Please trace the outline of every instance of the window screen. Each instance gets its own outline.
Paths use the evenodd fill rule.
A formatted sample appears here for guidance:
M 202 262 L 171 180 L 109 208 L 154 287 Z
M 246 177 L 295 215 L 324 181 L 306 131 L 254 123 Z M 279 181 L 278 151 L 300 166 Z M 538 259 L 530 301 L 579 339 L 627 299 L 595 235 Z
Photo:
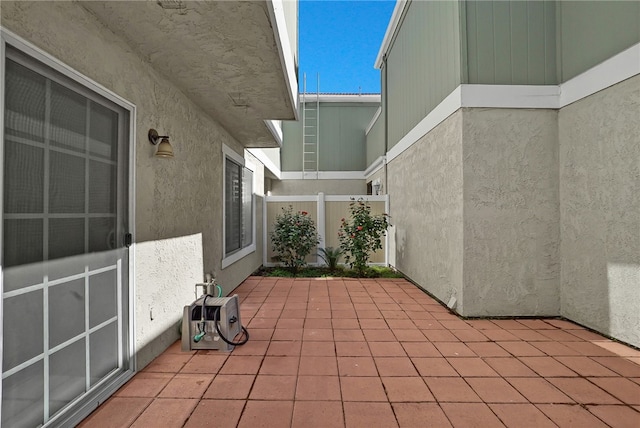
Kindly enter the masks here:
M 253 172 L 230 159 L 226 157 L 225 164 L 225 255 L 229 255 L 252 244 L 253 242 L 253 193 L 252 188 Z

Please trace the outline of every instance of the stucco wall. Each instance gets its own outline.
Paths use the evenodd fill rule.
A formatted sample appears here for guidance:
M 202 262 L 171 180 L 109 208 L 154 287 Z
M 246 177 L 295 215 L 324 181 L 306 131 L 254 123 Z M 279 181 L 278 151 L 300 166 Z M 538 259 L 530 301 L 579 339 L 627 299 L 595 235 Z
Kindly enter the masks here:
M 562 315 L 573 320 L 636 346 L 640 345 L 640 76 L 636 76 L 566 107 L 559 112 L 560 136 L 560 170 L 562 293 Z
M 447 302 L 453 294 L 458 301 L 462 301 L 463 261 L 463 201 L 462 112 L 458 111 L 452 115 L 388 164 L 388 192 L 390 196 L 390 219 L 395 239 L 389 248 L 395 248 L 395 266 L 415 282 L 441 300 Z
M 463 123 L 464 159 L 464 308 L 461 312 L 464 316 L 503 315 L 559 315 L 559 224 L 557 114 L 556 110 L 464 109 Z
M 364 179 L 360 180 L 324 180 L 307 179 L 303 180 L 271 180 L 271 193 L 273 196 L 290 195 L 314 195 L 322 192 L 328 195 L 362 195 L 366 194 L 366 183 Z
M 135 288 L 136 342 L 139 369 L 178 337 L 177 323 L 181 317 L 182 306 L 193 301 L 194 283 L 202 280 L 203 271 L 215 270 L 228 292 L 252 271 L 247 268 L 253 262 L 240 263 L 220 273 L 220 262 L 222 258 L 222 142 L 242 154 L 242 148 L 219 124 L 206 115 L 163 76 L 159 75 L 120 38 L 104 27 L 76 2 L 25 2 L 15 3 L 2 1 L 2 25 L 41 48 L 56 58 L 136 105 L 136 119 L 135 162 L 136 170 L 135 193 L 135 242 L 132 253 L 135 257 Z M 153 156 L 155 148 L 148 143 L 147 130 L 154 127 L 162 134 L 170 135 L 175 154 L 174 159 L 161 159 Z

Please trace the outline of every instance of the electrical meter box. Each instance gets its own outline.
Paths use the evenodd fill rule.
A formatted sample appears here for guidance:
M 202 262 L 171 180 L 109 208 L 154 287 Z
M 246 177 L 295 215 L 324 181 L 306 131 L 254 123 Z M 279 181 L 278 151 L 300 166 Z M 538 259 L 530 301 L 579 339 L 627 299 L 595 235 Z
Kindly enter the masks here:
M 234 345 L 230 344 L 242 330 L 239 307 L 239 300 L 237 294 L 230 297 L 213 297 L 209 295 L 203 295 L 190 305 L 184 307 L 183 312 L 181 348 L 183 351 L 200 350 L 213 350 L 230 351 L 234 349 Z

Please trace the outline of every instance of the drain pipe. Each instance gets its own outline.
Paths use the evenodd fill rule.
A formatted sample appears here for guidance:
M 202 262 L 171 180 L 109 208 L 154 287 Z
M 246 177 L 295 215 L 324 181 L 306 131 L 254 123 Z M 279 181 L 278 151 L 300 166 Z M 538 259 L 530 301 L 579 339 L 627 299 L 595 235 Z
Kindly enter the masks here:
M 388 181 L 388 170 L 387 166 L 388 162 L 389 139 L 388 134 L 389 134 L 388 129 L 388 112 L 389 108 L 388 103 L 388 80 L 387 57 L 386 52 L 383 56 L 384 89 L 384 157 L 384 180 L 385 192 L 388 196 L 389 192 Z M 392 213 L 386 213 L 390 215 Z M 389 206 L 390 209 L 390 203 Z

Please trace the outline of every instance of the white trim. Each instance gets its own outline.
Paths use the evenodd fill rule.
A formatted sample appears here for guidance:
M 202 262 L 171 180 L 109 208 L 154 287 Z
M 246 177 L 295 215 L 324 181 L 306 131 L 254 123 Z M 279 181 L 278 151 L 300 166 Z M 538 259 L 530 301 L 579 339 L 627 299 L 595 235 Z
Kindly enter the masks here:
M 636 75 L 640 74 L 640 43 L 638 43 L 564 83 L 560 85 L 560 95 L 559 106 L 564 107 L 572 103 L 630 78 Z
M 374 174 L 384 167 L 384 166 L 386 162 L 386 157 L 384 156 L 380 156 L 364 171 L 364 175 L 367 180 Z
M 244 248 L 222 259 L 221 264 L 221 268 L 224 269 L 236 262 L 253 253 L 256 251 L 256 245 L 254 241 L 250 246 Z
M 280 169 L 268 156 L 262 149 L 247 149 L 250 153 L 258 159 L 272 174 L 276 176 L 276 178 L 280 179 L 282 173 Z
M 237 163 L 244 167 L 245 165 L 245 160 L 243 156 L 232 149 L 230 147 L 223 143 L 222 145 L 222 149 L 223 155 L 230 158 Z M 223 165 L 223 169 L 224 171 L 224 167 Z
M 558 85 L 546 85 L 542 86 L 526 85 L 474 85 L 464 84 L 460 86 L 461 90 L 461 103 L 460 107 L 493 108 L 527 108 L 554 109 L 558 108 L 560 89 Z
M 283 195 L 281 196 L 265 196 L 265 201 L 268 202 L 316 202 L 318 199 L 316 195 Z M 327 199 L 330 196 L 326 196 Z
M 313 176 L 312 179 L 327 180 L 361 180 L 365 179 L 364 172 L 362 171 L 322 171 L 305 174 L 301 171 L 286 171 L 281 173 L 280 180 L 298 180 L 307 179 Z
M 295 120 L 299 120 L 298 105 L 298 83 L 296 75 L 296 66 L 292 49 L 289 40 L 289 35 L 287 30 L 285 12 L 284 14 L 283 0 L 272 0 L 266 2 L 268 11 L 280 57 L 281 63 L 285 77 L 286 82 L 288 86 L 288 96 L 294 112 Z
M 325 202 L 346 202 L 350 201 L 354 199 L 356 200 L 361 199 L 366 202 L 374 202 L 387 201 L 389 195 L 325 195 Z
M 282 146 L 283 141 L 282 120 L 265 120 L 264 122 L 267 127 L 280 147 Z
M 325 94 L 307 93 L 300 95 L 300 102 L 311 102 L 336 103 L 381 103 L 381 94 Z
M 404 11 L 408 4 L 408 0 L 397 0 L 395 7 L 386 31 L 374 64 L 374 68 L 379 69 L 382 67 L 383 58 L 386 54 L 397 31 L 400 24 L 400 21 Z
M 365 135 L 368 135 L 370 131 L 373 127 L 381 114 L 381 106 L 379 106 L 370 122 L 366 128 L 365 131 Z
M 317 237 L 319 242 L 317 248 L 326 247 L 326 207 L 325 203 L 326 199 L 324 192 L 319 192 L 317 196 Z M 323 262 L 319 252 L 316 252 L 316 265 L 323 265 Z

